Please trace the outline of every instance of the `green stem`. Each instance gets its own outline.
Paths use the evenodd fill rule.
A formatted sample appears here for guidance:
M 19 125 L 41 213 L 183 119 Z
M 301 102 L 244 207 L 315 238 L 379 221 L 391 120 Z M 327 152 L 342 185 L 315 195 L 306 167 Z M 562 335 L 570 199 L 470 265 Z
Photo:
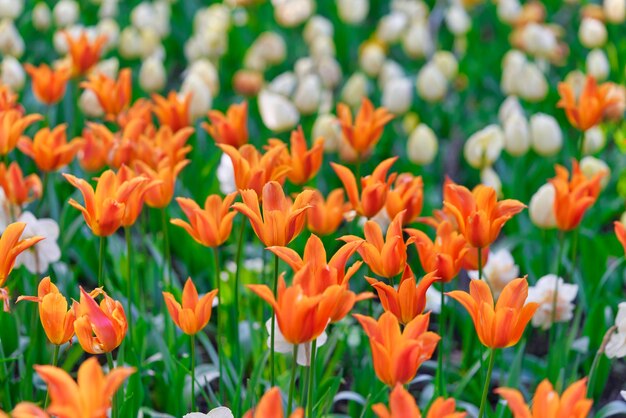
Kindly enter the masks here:
M 478 276 L 479 280 L 482 280 L 483 278 L 483 272 L 482 253 L 482 248 L 478 248 Z
M 288 401 L 287 414 L 291 413 L 293 405 L 293 397 L 295 385 L 295 380 L 297 368 L 297 363 L 298 345 L 296 344 L 293 349 L 293 364 L 291 377 L 289 389 Z
M 219 247 L 212 247 L 213 252 L 215 269 L 215 286 L 218 290 L 218 304 L 217 327 L 217 343 L 219 376 L 218 385 L 219 391 L 222 398 L 222 404 L 225 404 L 225 391 L 223 391 L 222 384 L 224 378 L 223 361 L 223 324 L 222 326 L 223 318 L 223 296 L 221 288 L 221 284 L 219 262 Z
M 42 209 L 48 187 L 48 177 L 49 175 L 47 171 L 43 173 L 42 184 L 42 193 L 39 200 L 37 204 L 36 212 L 38 217 L 43 217 Z
M 272 309 L 271 328 L 271 334 L 270 361 L 270 373 L 271 387 L 275 386 L 275 355 L 274 351 L 275 347 L 275 326 L 276 318 L 274 309 Z M 279 259 L 276 254 L 274 257 L 274 277 L 273 290 L 275 299 L 277 294 L 278 278 L 279 274 L 278 273 Z
M 605 352 L 606 346 L 610 339 L 611 335 L 615 332 L 617 328 L 616 326 L 611 326 L 607 331 L 604 336 L 600 346 L 595 355 L 589 374 L 589 382 L 587 390 L 587 398 L 593 398 L 596 380 L 597 376 L 596 377 L 598 367 L 601 359 Z
M 240 283 L 241 263 L 241 259 L 243 251 L 243 244 L 245 236 L 245 226 L 246 224 L 245 219 L 242 219 L 238 240 L 236 258 L 236 269 L 234 289 L 234 317 L 236 326 L 234 327 L 235 337 L 235 359 L 238 364 L 242 363 L 241 358 L 241 353 L 239 335 L 239 305 L 240 301 L 239 299 Z
M 171 280 L 170 276 L 171 266 L 171 256 L 169 238 L 168 225 L 166 209 L 162 207 L 161 212 L 162 222 L 164 253 L 163 269 L 163 273 L 165 284 L 165 290 L 169 291 L 171 287 Z
M 2 342 L 2 333 L 0 333 L 0 359 L 4 361 L 2 361 L 2 374 L 0 377 L 3 382 L 4 386 L 4 393 L 6 397 L 4 400 L 6 402 L 3 406 L 7 411 L 11 411 L 13 408 L 12 402 L 9 382 L 10 378 L 9 371 L 7 365 L 6 357 L 4 352 L 4 348 Z M 4 314 L 0 309 L 0 315 Z
M 444 338 L 442 338 L 439 343 L 439 347 L 437 374 L 437 384 L 438 392 L 439 396 L 446 396 L 446 391 L 444 381 L 443 359 L 444 357 Z M 442 282 L 441 291 L 441 304 L 439 322 L 439 335 L 443 336 L 445 331 L 445 283 Z
M 314 390 L 313 390 L 315 379 L 315 365 L 317 346 L 317 338 L 311 342 L 311 351 L 309 376 L 308 391 L 307 402 L 308 400 L 308 410 L 307 417 L 313 417 L 314 397 Z
M 111 414 L 112 418 L 117 418 L 118 416 L 117 406 L 118 400 L 116 392 L 113 396 L 112 404 L 111 409 Z M 108 366 L 109 368 L 109 373 L 111 373 L 112 372 L 114 368 L 114 364 L 113 357 L 111 352 L 107 352 L 106 354 Z
M 131 226 L 124 227 L 127 250 L 127 267 L 126 271 L 127 291 L 127 302 L 128 332 L 130 345 L 133 346 L 133 337 L 132 326 L 133 322 L 132 313 L 132 303 L 133 299 L 132 284 L 133 284 L 132 277 L 132 245 Z
M 483 418 L 486 406 L 487 396 L 489 391 L 491 379 L 493 368 L 495 361 L 495 354 L 496 350 L 494 348 L 490 348 L 489 363 L 484 385 L 483 390 L 480 407 L 479 411 L 478 418 Z
M 55 345 L 54 350 L 52 362 L 52 366 L 56 367 L 57 366 L 59 351 L 60 347 L 59 345 Z M 44 404 L 44 409 L 46 409 L 49 403 L 49 389 L 46 393 L 46 396 Z
M 106 241 L 106 237 L 102 236 L 100 237 L 99 252 L 99 257 L 98 280 L 98 286 L 103 288 L 104 284 L 104 267 L 105 257 Z
M 190 350 L 191 372 L 191 412 L 196 411 L 195 392 L 195 335 L 190 335 Z

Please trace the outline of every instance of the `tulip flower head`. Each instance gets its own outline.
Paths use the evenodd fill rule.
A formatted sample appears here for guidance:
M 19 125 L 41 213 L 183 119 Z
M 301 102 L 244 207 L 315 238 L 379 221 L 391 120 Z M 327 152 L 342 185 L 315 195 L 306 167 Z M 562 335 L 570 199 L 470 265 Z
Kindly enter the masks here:
M 141 213 L 145 199 L 145 195 L 152 189 L 159 186 L 162 182 L 159 180 L 150 180 L 146 177 L 136 173 L 126 165 L 122 165 L 117 173 L 117 179 L 120 184 L 131 181 L 137 178 L 144 180 L 137 187 L 133 193 L 131 193 L 125 203 L 124 210 L 124 214 L 122 219 L 121 226 L 126 227 L 133 226 Z
M 32 114 L 24 116 L 21 111 L 13 109 L 14 110 L 0 111 L 0 155 L 7 155 L 15 148 L 18 142 L 23 136 L 26 129 L 35 122 L 44 119 L 40 114 Z
M 197 290 L 191 278 L 188 278 L 183 288 L 182 301 L 182 305 L 178 302 L 172 294 L 168 292 L 163 292 L 163 296 L 169 313 L 175 324 L 187 335 L 194 335 L 203 329 L 209 322 L 211 317 L 213 301 L 218 292 L 217 288 L 199 298 Z
M 39 407 L 33 403 L 29 402 L 21 402 L 16 405 L 9 415 L 0 410 L 0 418 L 49 418 L 50 416 L 43 410 Z
M 41 323 L 48 338 L 51 343 L 57 345 L 62 345 L 69 341 L 74 335 L 74 329 L 75 311 L 68 308 L 67 300 L 59 291 L 57 287 L 51 282 L 50 277 L 46 277 L 39 283 L 37 296 L 22 296 L 18 297 L 17 302 L 24 300 L 38 303 Z
M 527 303 L 528 285 L 526 278 L 519 278 L 510 282 L 502 291 L 494 308 L 494 303 L 492 293 L 487 283 L 481 280 L 471 280 L 469 293 L 462 291 L 453 291 L 445 294 L 460 302 L 469 313 L 474 323 L 477 333 L 482 344 L 490 348 L 505 348 L 517 344 L 523 333 L 526 326 L 533 316 L 539 305 L 533 302 Z
M 255 407 L 244 414 L 243 418 L 285 418 L 282 399 L 279 387 L 273 387 L 267 392 L 266 392 Z M 298 408 L 287 417 L 289 418 L 304 418 L 304 411 L 302 408 Z
M 584 132 L 600 123 L 604 116 L 605 111 L 616 102 L 616 98 L 611 94 L 612 86 L 608 83 L 597 85 L 596 79 L 592 76 L 588 75 L 583 89 L 577 98 L 573 87 L 569 84 L 565 82 L 559 83 L 558 90 L 561 97 L 560 101 L 557 103 L 557 107 L 563 108 L 570 123 L 575 128 Z
M 94 92 L 106 116 L 107 120 L 114 121 L 129 105 L 132 98 L 132 83 L 131 70 L 127 68 L 121 70 L 117 80 L 111 79 L 106 75 L 98 72 L 89 76 L 88 81 L 81 83 L 82 88 L 89 89 Z
M 93 39 L 90 38 L 86 31 L 81 31 L 80 35 L 75 37 L 64 31 L 65 38 L 67 42 L 70 56 L 72 61 L 72 69 L 73 76 L 81 76 L 87 73 L 99 60 L 101 55 L 102 49 L 106 42 L 106 36 L 100 35 Z
M 208 117 L 211 123 L 202 122 L 202 127 L 214 140 L 216 144 L 221 144 L 228 145 L 237 149 L 248 143 L 248 130 L 247 126 L 248 118 L 248 103 L 245 101 L 239 104 L 232 104 L 225 114 L 216 110 L 212 110 L 208 112 Z
M 543 380 L 537 388 L 533 397 L 532 407 L 526 405 L 522 393 L 515 389 L 502 387 L 495 390 L 496 393 L 506 400 L 514 418 L 559 418 L 563 417 L 574 418 L 587 418 L 591 409 L 594 400 L 586 398 L 587 386 L 587 379 L 584 378 L 575 382 L 566 389 L 561 396 L 556 392 L 548 379 Z
M 405 214 L 403 220 L 404 225 L 411 223 L 420 215 L 423 205 L 423 181 L 421 176 L 416 177 L 409 173 L 403 173 L 397 177 L 393 188 L 388 191 L 385 207 L 390 218 L 394 218 L 399 213 L 404 210 Z
M 21 169 L 17 162 L 12 162 L 8 167 L 4 164 L 0 163 L 0 186 L 3 190 L 6 198 L 11 204 L 20 207 L 28 203 L 41 197 L 43 189 L 41 181 L 38 175 L 32 174 L 24 177 Z M 16 216 L 19 214 L 15 213 L 12 215 Z
M 350 145 L 356 152 L 359 158 L 371 151 L 381 138 L 385 125 L 395 117 L 383 107 L 375 109 L 371 101 L 363 97 L 360 109 L 354 121 L 349 107 L 342 103 L 338 104 L 337 109 L 337 115 L 340 122 L 343 134 L 345 138 Z
M 421 418 L 422 415 L 413 396 L 400 384 L 397 384 L 391 393 L 389 399 L 389 408 L 381 403 L 376 404 L 372 406 L 372 411 L 380 418 Z M 464 418 L 467 414 L 463 412 L 455 412 L 456 407 L 456 403 L 454 399 L 445 399 L 439 396 L 432 404 L 425 418 Z
M 0 112 L 4 112 L 10 110 L 17 110 L 18 112 L 22 110 L 21 106 L 18 102 L 18 95 L 13 92 L 10 87 L 0 83 Z
M 58 103 L 65 95 L 67 83 L 71 75 L 71 70 L 64 65 L 55 70 L 44 63 L 37 67 L 27 63 L 24 66 L 24 68 L 31 78 L 33 92 L 38 101 L 48 106 Z
M 75 382 L 70 375 L 61 368 L 45 365 L 35 365 L 35 370 L 47 385 L 51 401 L 47 411 L 53 416 L 61 417 L 102 418 L 107 417 L 107 412 L 111 405 L 111 400 L 118 389 L 129 376 L 135 372 L 135 368 L 127 367 L 119 367 L 112 370 L 105 376 L 96 357 L 91 357 L 82 363 L 77 374 L 78 378 Z
M 345 195 L 343 189 L 335 189 L 329 193 L 326 200 L 318 190 L 314 190 L 310 203 L 311 207 L 307 213 L 307 228 L 313 233 L 322 236 L 333 234 L 339 227 L 344 220 L 344 215 L 347 209 L 345 202 Z
M 191 161 L 187 159 L 172 164 L 169 158 L 164 158 L 158 165 L 156 169 L 151 167 L 142 161 L 136 161 L 134 168 L 140 174 L 146 177 L 151 181 L 159 181 L 158 185 L 148 190 L 145 195 L 145 202 L 148 206 L 156 208 L 164 208 L 168 206 L 173 197 L 175 189 L 176 181 L 180 173 Z
M 18 142 L 17 146 L 22 152 L 34 160 L 37 166 L 41 171 L 48 172 L 55 171 L 68 165 L 82 146 L 82 140 L 77 138 L 68 142 L 66 131 L 67 125 L 63 124 L 51 129 L 46 127 L 39 130 L 32 139 L 23 136 Z
M 152 94 L 152 99 L 153 103 L 152 107 L 152 111 L 158 119 L 161 126 L 168 126 L 175 132 L 191 125 L 189 114 L 189 109 L 192 97 L 192 93 L 185 94 L 184 96 L 180 97 L 174 92 L 170 92 L 166 98 L 157 94 Z
M 75 301 L 72 307 L 75 313 L 74 330 L 81 346 L 87 353 L 94 354 L 109 353 L 115 349 L 122 343 L 127 331 L 128 325 L 124 309 L 119 301 L 113 299 L 109 296 L 100 288 L 88 293 L 81 287 L 80 303 Z M 99 305 L 95 299 L 99 295 L 103 296 Z
M 324 139 L 320 137 L 315 140 L 311 148 L 307 150 L 307 143 L 301 125 L 296 130 L 292 131 L 290 139 L 290 151 L 287 155 L 286 159 L 291 169 L 287 174 L 287 178 L 292 184 L 299 185 L 303 185 L 315 177 L 319 170 L 323 161 L 324 145 Z M 278 142 L 278 144 L 282 144 L 281 140 L 270 140 L 270 148 L 274 141 Z
M 362 315 L 354 314 L 355 318 L 360 322 L 370 340 L 370 345 L 372 350 L 373 362 L 376 375 L 382 382 L 391 387 L 401 384 L 405 384 L 412 380 L 421 364 L 426 360 L 430 359 L 440 339 L 437 334 L 427 331 L 429 323 L 429 314 L 418 315 L 406 325 L 402 331 L 395 315 L 390 312 L 384 312 L 377 322 L 374 318 Z

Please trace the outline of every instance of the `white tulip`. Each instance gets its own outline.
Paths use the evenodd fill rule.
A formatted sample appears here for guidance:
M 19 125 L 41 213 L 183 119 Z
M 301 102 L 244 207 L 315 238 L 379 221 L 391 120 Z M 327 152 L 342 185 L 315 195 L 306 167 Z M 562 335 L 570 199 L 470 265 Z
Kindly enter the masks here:
M 189 117 L 192 122 L 201 117 L 204 117 L 207 112 L 211 109 L 213 98 L 209 87 L 199 75 L 195 74 L 189 74 L 184 80 L 180 90 L 180 94 L 185 95 L 191 92 L 191 98 L 189 108 Z
M 540 156 L 553 156 L 561 150 L 563 142 L 562 132 L 558 123 L 554 117 L 550 115 L 542 113 L 538 113 L 530 117 L 530 126 L 532 147 Z
M 332 39 L 334 35 L 334 29 L 333 24 L 330 20 L 323 16 L 319 15 L 315 15 L 310 18 L 306 24 L 303 31 L 303 36 L 306 43 L 310 45 L 319 37 L 327 37 Z
M 21 64 L 15 57 L 8 55 L 3 58 L 0 70 L 1 77 L 0 79 L 1 83 L 7 85 L 12 91 L 20 91 L 24 86 L 26 79 L 26 74 Z
M 312 132 L 312 137 L 315 138 L 324 137 L 324 150 L 327 152 L 336 152 L 342 139 L 342 133 L 340 125 L 336 117 L 331 114 L 323 114 L 318 116 L 313 125 Z
M 402 42 L 402 46 L 405 53 L 411 58 L 422 58 L 431 54 L 434 49 L 433 41 L 429 31 L 428 22 L 426 21 L 416 20 L 418 21 L 413 21 L 405 32 Z
M 448 88 L 448 82 L 442 71 L 433 63 L 429 62 L 421 68 L 418 74 L 416 83 L 417 91 L 420 97 L 429 102 L 434 102 L 441 101 L 446 95 Z
M 450 82 L 456 76 L 458 71 L 458 62 L 455 56 L 450 52 L 441 50 L 434 53 L 432 61 Z
M 535 63 L 527 62 L 522 68 L 518 76 L 516 89 L 519 96 L 528 101 L 535 102 L 543 100 L 546 96 L 548 92 L 548 84 L 544 75 Z
M 142 51 L 142 41 L 140 32 L 134 27 L 130 26 L 121 31 L 119 39 L 119 52 L 122 57 L 128 59 L 133 59 L 137 58 L 141 55 Z
M 378 84 L 381 90 L 384 90 L 386 84 L 390 81 L 399 78 L 404 78 L 405 74 L 403 67 L 395 61 L 388 59 L 383 65 L 378 76 Z
M 407 15 L 401 12 L 392 12 L 389 14 L 384 16 L 379 20 L 376 31 L 376 37 L 383 42 L 390 44 L 398 42 L 401 38 L 408 24 L 408 19 Z
M 51 10 L 45 2 L 41 1 L 34 6 L 32 13 L 32 19 L 34 27 L 39 31 L 45 31 L 49 29 L 51 24 L 52 18 Z
M 497 13 L 500 20 L 505 23 L 512 24 L 517 20 L 520 15 L 522 11 L 522 7 L 519 0 L 499 0 L 497 7 Z
M 426 293 L 426 302 L 425 311 L 429 311 L 438 315 L 441 311 L 441 292 L 437 290 L 434 286 L 429 286 Z
M 494 189 L 498 196 L 502 196 L 502 185 L 501 180 L 499 176 L 495 170 L 491 167 L 484 167 L 480 172 L 480 178 L 481 184 L 488 186 Z
M 407 142 L 407 155 L 409 160 L 413 163 L 419 165 L 429 165 L 435 158 L 438 151 L 438 140 L 433 130 L 425 124 L 421 123 L 412 131 Z
M 16 259 L 15 267 L 25 266 L 30 273 L 37 274 L 44 274 L 48 269 L 49 265 L 58 261 L 61 257 L 61 253 L 57 241 L 59 237 L 59 227 L 55 220 L 47 218 L 37 219 L 31 212 L 23 212 L 17 221 L 27 223 L 20 239 L 25 239 L 37 236 L 41 236 L 45 238 L 26 251 L 19 254 Z
M 471 19 L 468 14 L 463 7 L 459 4 L 452 4 L 447 10 L 445 16 L 445 21 L 447 26 L 451 33 L 457 36 L 461 36 L 466 34 L 471 28 Z
M 285 60 L 287 46 L 283 38 L 275 32 L 263 32 L 256 40 L 252 47 L 258 49 L 265 62 L 270 65 L 275 65 L 279 64 Z
M 109 50 L 116 46 L 118 44 L 120 33 L 120 29 L 118 24 L 115 20 L 108 18 L 99 21 L 96 27 L 98 34 L 104 35 L 106 38 L 104 49 Z
M 516 96 L 510 95 L 503 101 L 499 108 L 498 114 L 498 118 L 501 124 L 504 125 L 510 116 L 519 115 L 524 116 L 523 110 Z
M 11 19 L 2 19 L 0 22 L 0 55 L 10 55 L 15 57 L 19 57 L 23 54 L 25 46 L 24 41 Z
M 321 79 L 324 86 L 329 89 L 335 89 L 340 82 L 342 77 L 341 67 L 338 62 L 334 57 L 329 56 L 325 56 L 317 60 L 317 72 Z
M 86 116 L 92 118 L 99 118 L 104 116 L 104 111 L 102 107 L 96 94 L 90 89 L 84 89 L 80 96 L 78 104 L 81 111 Z
M 200 59 L 193 62 L 189 67 L 186 74 L 194 74 L 200 77 L 209 88 L 213 97 L 216 97 L 220 89 L 219 78 L 216 67 L 212 62 L 207 59 Z
M 428 6 L 425 2 L 421 1 L 411 0 L 391 0 L 391 11 L 395 11 L 404 13 L 411 20 L 423 20 L 428 18 L 429 12 Z
M 626 357 L 626 302 L 621 302 L 618 306 L 618 312 L 615 319 L 615 325 L 617 328 L 616 332 L 611 336 L 605 348 L 605 353 L 608 358 L 621 358 Z
M 198 412 L 194 412 L 188 413 L 182 417 L 185 418 L 235 418 L 232 412 L 229 408 L 220 406 L 216 408 L 212 409 L 206 414 Z
M 295 73 L 298 78 L 301 78 L 309 74 L 315 74 L 315 63 L 313 59 L 309 56 L 305 56 L 298 59 L 296 61 L 293 68 Z
M 118 11 L 119 0 L 102 0 L 98 13 L 98 17 L 101 19 L 108 18 L 114 18 L 118 15 Z
M 412 96 L 413 86 L 411 81 L 407 78 L 397 78 L 391 80 L 385 84 L 385 87 L 382 93 L 382 97 L 381 102 L 382 106 L 391 112 L 397 115 L 406 113 L 410 107 L 412 102 Z
M 357 72 L 352 74 L 343 87 L 341 94 L 341 100 L 350 106 L 354 108 L 359 106 L 363 97 L 367 96 L 368 84 L 368 79 L 363 73 Z
M 279 326 L 275 326 L 275 330 L 276 334 L 274 340 L 274 352 L 291 355 L 294 351 L 294 345 L 285 340 Z M 303 344 L 299 344 L 297 350 L 297 364 L 304 366 L 310 366 L 311 341 Z M 272 341 L 271 318 L 265 323 L 268 334 L 267 344 L 268 348 L 272 346 Z M 327 342 L 327 335 L 324 331 L 316 340 L 316 347 L 321 347 Z
M 495 252 L 490 252 L 486 263 L 483 268 L 483 279 L 487 281 L 494 293 L 494 297 L 498 297 L 506 285 L 515 279 L 519 277 L 519 266 L 516 264 L 511 252 L 506 249 L 501 249 Z M 475 280 L 479 279 L 478 270 L 468 271 L 470 279 Z
M 603 81 L 607 79 L 609 75 L 610 69 L 610 65 L 607 57 L 605 52 L 601 49 L 592 49 L 588 54 L 586 60 L 586 68 L 587 74 L 593 76 L 596 80 Z
M 528 122 L 521 112 L 512 115 L 507 118 L 503 125 L 504 131 L 505 149 L 510 155 L 517 156 L 524 155 L 530 147 L 530 130 Z
M 464 156 L 469 165 L 478 169 L 490 166 L 498 159 L 504 146 L 504 135 L 501 128 L 496 125 L 489 125 L 470 136 L 464 146 Z
M 0 0 L 0 19 L 7 18 L 12 20 L 16 20 L 21 14 L 23 10 L 24 6 L 24 0 Z
M 610 179 L 610 175 L 611 171 L 607 163 L 602 160 L 592 156 L 586 156 L 581 159 L 580 164 L 580 168 L 583 174 L 589 179 L 593 178 L 598 174 L 602 174 L 603 176 L 600 181 L 600 184 L 602 188 L 606 187 Z
M 587 48 L 593 48 L 602 47 L 606 43 L 608 35 L 605 25 L 600 21 L 593 18 L 587 17 L 582 20 L 580 25 L 578 34 L 580 42 Z
M 300 120 L 300 115 L 293 103 L 286 98 L 280 95 L 265 89 L 258 94 L 258 105 L 262 121 L 267 128 L 275 132 L 283 132 L 294 128 Z
M 585 131 L 584 135 L 583 146 L 583 154 L 594 154 L 602 150 L 606 143 L 606 138 L 605 134 L 603 130 L 600 126 L 595 126 Z
M 288 97 L 292 95 L 296 88 L 298 84 L 298 77 L 292 72 L 285 72 L 280 74 L 276 77 L 268 84 L 267 89 L 275 93 Z
M 162 90 L 165 86 L 166 82 L 166 71 L 163 62 L 159 59 L 155 57 L 149 57 L 142 62 L 139 74 L 139 85 L 144 91 L 149 93 Z
M 360 48 L 359 61 L 359 66 L 369 77 L 376 77 L 379 73 L 386 59 L 386 54 L 382 45 L 377 42 L 368 42 Z
M 108 77 L 108 78 L 115 79 L 117 76 L 119 68 L 119 60 L 115 57 L 113 57 L 108 59 L 100 61 L 92 68 L 91 72 L 102 74 Z
M 626 19 L 626 0 L 604 0 L 603 5 L 604 11 L 604 15 L 607 20 L 612 23 L 623 23 Z
M 321 59 L 325 57 L 336 57 L 336 49 L 335 44 L 333 38 L 326 36 L 320 36 L 313 41 L 310 45 L 310 52 L 312 57 L 317 60 Z
M 313 14 L 315 7 L 315 2 L 312 0 L 291 0 L 289 1 L 284 1 L 274 5 L 274 14 L 276 22 L 280 25 L 286 27 L 295 27 L 306 21 Z
M 544 229 L 551 229 L 557 226 L 554 210 L 555 188 L 551 183 L 546 183 L 538 189 L 532 197 L 528 206 L 530 218 L 533 224 L 538 227 Z
M 57 26 L 62 28 L 70 26 L 77 22 L 79 17 L 80 12 L 79 5 L 76 1 L 72 0 L 59 0 L 54 7 L 52 12 L 55 23 Z
M 549 274 L 540 278 L 534 286 L 529 287 L 526 303 L 534 302 L 540 304 L 532 319 L 532 325 L 547 330 L 552 326 L 553 318 L 555 322 L 567 322 L 573 318 L 574 303 L 578 290 L 578 285 L 564 283 L 563 279 L 553 274 Z M 555 291 L 556 289 L 556 307 L 554 303 Z
M 302 115 L 309 115 L 317 111 L 320 103 L 322 88 L 320 78 L 314 74 L 309 74 L 298 81 L 298 85 L 293 97 L 293 102 Z
M 538 57 L 549 58 L 558 46 L 556 37 L 553 31 L 547 26 L 536 23 L 529 23 L 523 28 L 522 37 L 524 46 L 527 52 Z
M 339 18 L 345 23 L 352 24 L 359 24 L 363 22 L 367 16 L 369 12 L 369 0 L 339 0 L 336 2 L 338 11 Z
M 218 180 L 219 184 L 220 191 L 225 195 L 229 194 L 233 192 L 237 191 L 235 180 L 233 163 L 230 157 L 226 154 L 222 153 L 216 172 L 216 176 Z

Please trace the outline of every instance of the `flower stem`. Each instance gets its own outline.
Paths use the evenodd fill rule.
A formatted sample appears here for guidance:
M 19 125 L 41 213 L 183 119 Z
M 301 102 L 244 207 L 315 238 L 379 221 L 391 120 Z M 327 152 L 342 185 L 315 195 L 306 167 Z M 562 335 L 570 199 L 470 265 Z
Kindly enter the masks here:
M 478 248 L 478 276 L 479 280 L 482 280 L 483 278 L 483 271 L 482 252 L 482 248 Z
M 212 247 L 213 252 L 215 269 L 215 286 L 218 290 L 218 304 L 217 327 L 217 343 L 219 376 L 218 385 L 223 405 L 225 402 L 225 391 L 223 391 L 222 384 L 224 378 L 223 363 L 223 343 L 222 339 L 223 325 L 222 326 L 223 318 L 223 295 L 221 289 L 219 254 L 219 247 Z
M 446 392 L 444 382 L 443 358 L 444 356 L 444 338 L 442 338 L 439 343 L 439 348 L 437 374 L 437 388 L 439 396 L 446 396 Z M 441 282 L 441 304 L 439 320 L 439 334 L 443 336 L 444 335 L 445 327 L 445 283 Z
M 113 397 L 111 409 L 111 417 L 113 418 L 117 418 L 118 416 L 117 405 L 118 401 L 117 394 L 114 394 Z M 113 357 L 111 352 L 107 352 L 106 354 L 108 366 L 109 368 L 109 373 L 111 373 L 114 368 L 114 364 Z
M 236 268 L 234 288 L 234 320 L 235 324 L 234 328 L 235 336 L 234 335 L 235 343 L 235 363 L 238 367 L 238 371 L 242 367 L 243 361 L 241 358 L 241 354 L 239 334 L 239 302 L 240 304 L 239 295 L 240 282 L 241 264 L 241 259 L 243 251 L 243 245 L 245 234 L 245 219 L 242 219 L 239 233 L 236 257 Z
M 132 270 L 131 266 L 132 260 L 132 239 L 130 225 L 124 228 L 125 233 L 125 237 L 127 248 L 127 268 L 126 272 L 127 288 L 127 303 L 128 331 L 130 345 L 133 346 L 133 340 L 132 325 L 133 321 L 132 316 L 132 303 L 133 299 L 132 288 L 133 281 L 132 280 Z
M 287 413 L 287 414 L 291 414 L 293 403 L 293 397 L 295 385 L 295 379 L 297 368 L 297 360 L 298 348 L 298 344 L 295 344 L 293 350 L 293 364 L 289 390 Z
M 13 410 L 10 388 L 9 382 L 10 378 L 3 346 L 2 343 L 2 333 L 0 333 L 0 359 L 4 361 L 2 361 L 2 374 L 0 374 L 0 378 L 3 382 L 4 386 L 4 403 L 3 407 L 8 411 Z M 0 309 L 0 315 L 4 314 Z
M 618 328 L 614 325 L 608 329 L 604 336 L 601 344 L 595 355 L 592 365 L 589 372 L 589 382 L 587 390 L 587 398 L 593 398 L 594 391 L 595 387 L 597 370 L 602 356 L 605 352 L 606 347 L 612 335 L 616 330 Z
M 171 285 L 170 273 L 171 269 L 171 258 L 168 227 L 166 208 L 161 209 L 162 224 L 164 258 L 163 263 L 163 273 L 165 284 L 165 289 L 169 292 Z
M 491 379 L 493 368 L 495 361 L 495 354 L 496 350 L 494 348 L 490 348 L 489 364 L 486 377 L 482 395 L 478 418 L 482 418 L 484 415 L 486 405 L 487 395 L 489 391 Z
M 52 366 L 56 367 L 57 366 L 59 351 L 60 347 L 59 345 L 55 345 L 54 350 L 52 361 Z M 44 409 L 46 409 L 49 403 L 49 389 L 46 393 L 46 396 L 44 404 Z
M 99 252 L 99 256 L 98 279 L 98 286 L 103 288 L 104 284 L 104 267 L 106 243 L 106 237 L 102 236 L 100 237 Z
M 317 346 L 317 338 L 311 342 L 311 351 L 309 376 L 308 391 L 307 402 L 308 400 L 308 410 L 307 417 L 313 417 L 314 397 L 314 392 L 313 388 L 315 380 L 315 365 Z
M 271 330 L 271 334 L 270 361 L 270 372 L 271 387 L 275 386 L 275 355 L 274 351 L 275 347 L 275 326 L 276 318 L 274 309 L 272 309 Z M 278 278 L 278 271 L 279 259 L 276 254 L 274 257 L 274 277 L 273 290 L 275 299 L 277 294 Z
M 190 350 L 191 372 L 191 410 L 192 412 L 196 411 L 195 392 L 195 335 L 190 335 Z

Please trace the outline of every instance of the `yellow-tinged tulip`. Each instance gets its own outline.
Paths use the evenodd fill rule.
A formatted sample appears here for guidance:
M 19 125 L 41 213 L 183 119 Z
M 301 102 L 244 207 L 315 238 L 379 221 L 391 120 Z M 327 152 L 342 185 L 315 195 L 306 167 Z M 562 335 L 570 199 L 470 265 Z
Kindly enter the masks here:
M 163 296 L 168 310 L 174 322 L 185 334 L 194 335 L 203 329 L 209 322 L 211 317 L 213 301 L 219 291 L 214 289 L 200 298 L 196 288 L 191 278 L 188 278 L 183 288 L 182 301 L 182 305 L 178 302 L 172 294 L 168 292 L 163 292 Z

